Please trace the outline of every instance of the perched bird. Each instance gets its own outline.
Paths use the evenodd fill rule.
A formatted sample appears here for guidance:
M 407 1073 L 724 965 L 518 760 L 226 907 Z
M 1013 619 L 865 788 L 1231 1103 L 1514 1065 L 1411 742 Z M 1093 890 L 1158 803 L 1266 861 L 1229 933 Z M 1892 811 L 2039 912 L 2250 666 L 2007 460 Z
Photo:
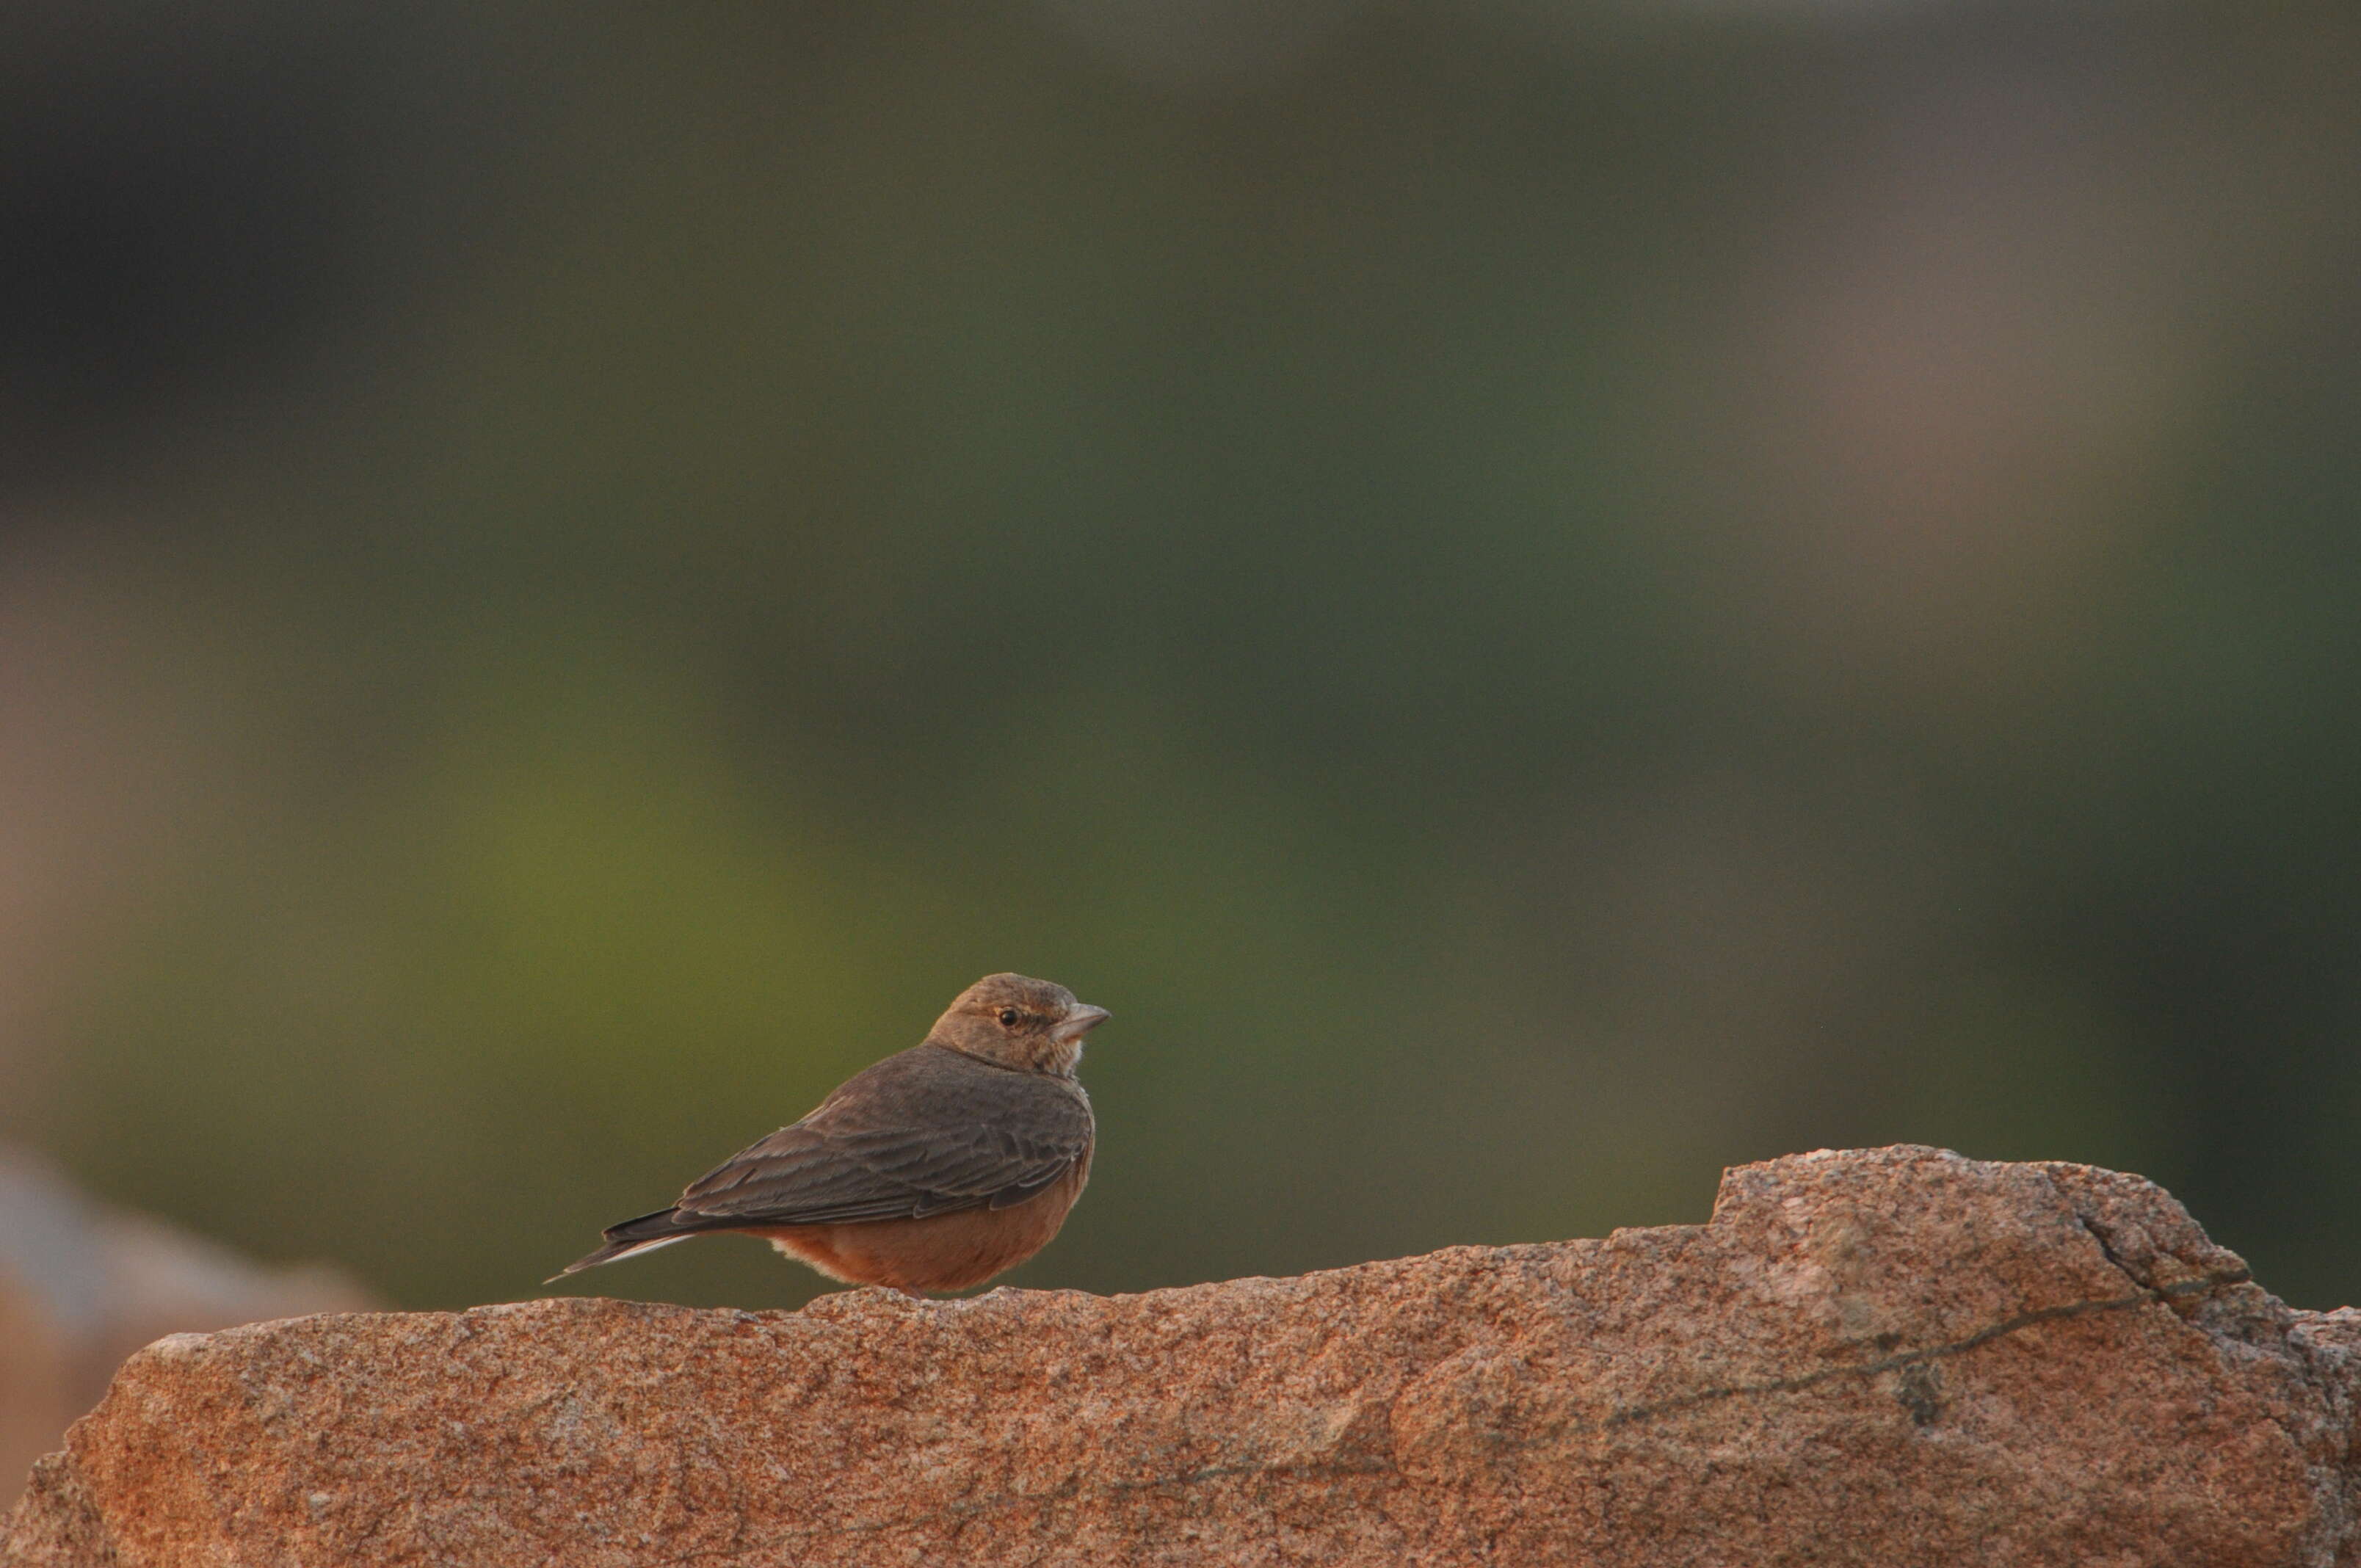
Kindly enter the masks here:
M 1053 983 L 1005 972 L 983 978 L 958 996 L 920 1043 L 850 1078 L 804 1119 L 766 1136 L 693 1182 L 674 1206 L 607 1228 L 604 1245 L 565 1268 L 557 1278 L 711 1231 L 747 1232 L 837 1280 L 910 1290 L 953 1291 L 981 1283 L 1033 1255 L 1054 1237 L 1088 1179 L 1095 1135 L 1091 1102 L 1075 1077 L 1085 1033 L 1110 1015 Z

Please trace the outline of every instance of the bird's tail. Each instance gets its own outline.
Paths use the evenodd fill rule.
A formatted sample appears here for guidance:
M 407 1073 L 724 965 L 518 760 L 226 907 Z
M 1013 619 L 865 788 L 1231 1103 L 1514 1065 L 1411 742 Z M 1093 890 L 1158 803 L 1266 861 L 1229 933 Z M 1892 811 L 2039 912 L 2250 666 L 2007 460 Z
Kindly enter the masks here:
M 686 1240 L 704 1227 L 684 1224 L 676 1211 L 669 1208 L 612 1225 L 604 1232 L 605 1241 L 601 1246 L 571 1264 L 543 1283 L 551 1283 L 579 1272 Z

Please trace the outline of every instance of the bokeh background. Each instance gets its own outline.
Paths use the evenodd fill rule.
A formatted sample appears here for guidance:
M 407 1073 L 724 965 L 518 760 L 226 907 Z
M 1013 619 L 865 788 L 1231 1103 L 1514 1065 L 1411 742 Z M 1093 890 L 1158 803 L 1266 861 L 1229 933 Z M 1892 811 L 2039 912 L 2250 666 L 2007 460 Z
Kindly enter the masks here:
M 270 1258 L 327 1258 L 415 1307 L 510 1299 L 925 1025 L 978 973 L 1044 973 L 1115 1011 L 1085 1067 L 1104 1133 L 1091 1195 L 1018 1283 L 1115 1290 L 1704 1217 L 1721 1167 L 1795 1150 L 1906 1140 L 2147 1172 L 2302 1306 L 2361 1297 L 2361 7 L 1940 0 L 1060 0 L 989 6 L 91 4 L 0 14 L 0 1124 L 96 1190 Z M 818 1282 L 727 1239 L 588 1276 L 581 1288 L 696 1302 L 792 1305 Z

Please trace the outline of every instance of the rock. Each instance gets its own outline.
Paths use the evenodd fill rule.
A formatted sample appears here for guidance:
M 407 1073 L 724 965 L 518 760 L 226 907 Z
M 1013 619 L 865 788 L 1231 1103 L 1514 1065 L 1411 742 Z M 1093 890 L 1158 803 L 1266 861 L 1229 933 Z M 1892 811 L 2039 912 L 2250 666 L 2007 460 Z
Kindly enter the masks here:
M 270 1269 L 155 1219 L 92 1203 L 49 1167 L 21 1152 L 0 1149 L 0 1497 L 5 1497 L 37 1456 L 54 1447 L 71 1421 L 96 1402 L 123 1357 L 164 1333 L 216 1329 L 300 1313 L 362 1310 L 376 1304 L 366 1291 L 337 1271 L 317 1266 Z
M 222 1564 L 698 1564 L 1346 1563 L 2331 1565 L 2360 1549 L 2352 1442 L 2361 1314 L 2293 1312 L 2267 1294 L 2161 1190 L 2140 1179 L 2070 1165 L 2001 1165 L 1909 1147 L 1796 1157 L 1729 1172 L 1708 1225 L 1619 1232 L 1604 1241 L 1453 1251 L 1287 1279 L 1249 1279 L 1119 1298 L 1003 1289 L 961 1303 L 840 1293 L 793 1313 L 706 1310 L 574 1298 L 436 1314 L 328 1316 L 163 1340 L 128 1361 L 104 1402 L 39 1468 L 5 1541 L 26 1568 Z

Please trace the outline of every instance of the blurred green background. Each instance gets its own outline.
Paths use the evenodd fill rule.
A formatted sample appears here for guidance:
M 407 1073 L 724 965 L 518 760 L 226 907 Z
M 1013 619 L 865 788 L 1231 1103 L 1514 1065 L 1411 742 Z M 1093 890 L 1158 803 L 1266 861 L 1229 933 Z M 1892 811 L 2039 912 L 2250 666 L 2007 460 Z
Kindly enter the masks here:
M 0 1127 L 91 1185 L 269 1257 L 334 1257 L 411 1306 L 508 1299 L 924 1026 L 979 973 L 1035 972 L 1115 1010 L 1084 1069 L 1104 1131 L 1092 1193 L 1018 1284 L 1115 1290 L 1704 1217 L 1721 1167 L 1809 1147 L 1910 1141 L 2149 1173 L 2300 1305 L 2361 1294 L 2361 6 L 1785 0 L 1416 5 L 1335 0 L 1049 0 L 1005 7 L 362 5 L 20 6 L 0 20 Z M 819 1282 L 728 1238 L 586 1277 L 578 1288 L 696 1302 L 792 1305 Z

